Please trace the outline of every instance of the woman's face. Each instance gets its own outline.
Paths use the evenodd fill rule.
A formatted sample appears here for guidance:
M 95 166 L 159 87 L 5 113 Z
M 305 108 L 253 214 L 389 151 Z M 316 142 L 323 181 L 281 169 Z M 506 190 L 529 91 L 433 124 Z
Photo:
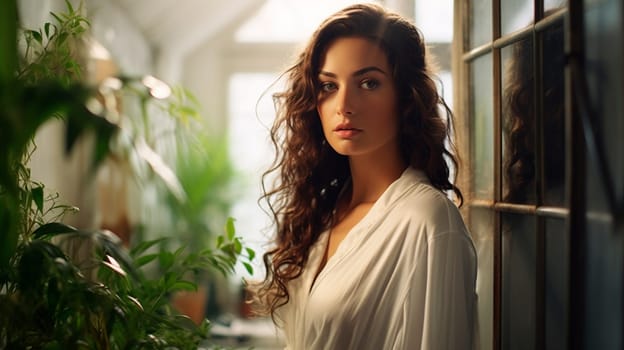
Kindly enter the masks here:
M 355 37 L 338 38 L 329 45 L 325 55 L 321 58 L 320 71 L 318 76 L 320 89 L 317 102 L 317 107 L 325 137 L 333 149 L 339 154 L 351 157 L 367 156 L 378 157 L 388 156 L 389 152 L 399 152 L 398 129 L 397 96 L 391 70 L 385 52 L 377 45 L 367 39 Z

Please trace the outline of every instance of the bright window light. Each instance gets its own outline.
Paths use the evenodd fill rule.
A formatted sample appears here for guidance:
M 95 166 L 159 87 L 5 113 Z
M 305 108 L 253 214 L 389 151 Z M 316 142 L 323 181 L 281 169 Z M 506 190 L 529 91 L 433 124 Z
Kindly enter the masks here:
M 428 0 L 417 0 L 415 3 L 415 24 L 422 32 L 427 43 L 447 43 L 452 41 L 453 29 L 453 0 L 438 0 L 434 1 Z
M 256 15 L 252 17 L 239 28 L 235 34 L 236 41 L 241 42 L 300 42 L 308 39 L 321 22 L 327 17 L 333 13 L 347 6 L 362 1 L 350 0 L 309 0 L 303 1 L 281 0 L 268 0 L 259 10 Z

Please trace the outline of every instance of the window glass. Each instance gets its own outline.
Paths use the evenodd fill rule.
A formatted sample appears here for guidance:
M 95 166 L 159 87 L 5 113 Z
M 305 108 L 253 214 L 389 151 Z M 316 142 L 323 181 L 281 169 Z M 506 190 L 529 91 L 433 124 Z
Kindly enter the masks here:
M 492 0 L 470 0 L 469 32 L 470 32 L 469 43 L 470 49 L 487 43 L 492 40 Z
M 236 31 L 235 38 L 237 42 L 300 42 L 309 38 L 313 32 L 324 19 L 333 13 L 349 5 L 360 2 L 356 0 L 327 0 L 305 1 L 277 0 L 266 0 L 257 12 Z
M 567 294 L 568 278 L 569 271 L 568 267 L 569 247 L 568 237 L 565 228 L 565 221 L 561 219 L 556 219 L 548 218 L 546 222 L 545 245 L 545 285 L 544 289 L 545 295 L 545 337 L 546 344 L 545 348 L 551 350 L 562 350 L 567 349 L 566 340 L 567 313 L 568 298 Z
M 471 121 L 470 125 L 471 135 L 471 156 L 473 168 L 472 185 L 473 194 L 476 198 L 483 199 L 494 199 L 493 152 L 494 145 L 493 134 L 493 109 L 492 64 L 491 53 L 487 55 L 480 57 L 471 63 L 470 70 L 471 85 L 470 90 L 471 97 L 470 108 Z
M 523 28 L 533 23 L 534 7 L 533 0 L 501 0 L 501 36 Z
M 535 158 L 535 133 L 534 92 L 533 41 L 531 36 L 506 47 L 501 50 L 501 64 L 502 70 L 501 79 L 502 99 L 501 103 L 502 109 L 501 113 L 502 119 L 501 127 L 503 144 L 501 169 L 503 189 L 502 194 L 504 201 L 515 203 L 535 203 Z
M 606 1 L 592 1 L 586 0 L 584 6 L 593 9 L 586 12 L 583 20 L 585 28 L 584 47 L 584 67 L 587 80 L 587 92 L 586 101 L 593 124 L 598 135 L 597 142 L 601 143 L 608 166 L 616 198 L 624 198 L 624 148 L 622 144 L 624 132 L 624 106 L 622 77 L 624 76 L 624 67 L 622 63 L 624 55 L 624 48 L 621 44 L 624 40 L 624 22 L 622 18 L 623 2 L 614 0 Z M 595 155 L 588 153 L 587 163 L 589 167 L 596 167 L 597 160 Z M 599 186 L 607 180 L 599 172 L 599 177 L 593 180 Z M 624 333 L 621 342 L 624 344 Z
M 621 44 L 624 40 L 623 2 L 614 0 L 604 1 L 585 0 L 583 17 L 584 33 L 584 73 L 587 79 L 587 96 L 577 96 L 576 98 L 584 98 L 592 124 L 599 136 L 596 141 L 602 145 L 613 189 L 609 194 L 613 196 L 616 202 L 621 204 L 624 197 L 624 116 L 624 86 L 622 78 L 624 74 L 624 49 Z M 624 243 L 623 228 L 616 224 L 612 215 L 619 215 L 609 210 L 606 186 L 607 180 L 602 172 L 598 171 L 598 160 L 594 152 L 587 152 L 585 159 L 587 181 L 585 189 L 574 189 L 586 192 L 586 199 L 587 237 L 582 247 L 586 260 L 585 302 L 588 307 L 582 325 L 586 328 L 585 339 L 596 349 L 622 349 L 624 344 L 623 319 L 624 299 Z
M 549 10 L 553 10 L 557 9 L 562 8 L 567 5 L 567 1 L 565 0 L 544 0 L 544 12 L 548 12 Z
M 535 349 L 536 305 L 536 218 L 532 216 L 505 213 L 502 218 L 502 349 L 507 350 Z
M 565 149 L 564 70 L 565 65 L 563 31 L 563 21 L 559 21 L 543 33 L 543 55 L 542 59 L 543 65 L 542 115 L 543 125 L 544 180 L 544 204 L 554 206 L 564 206 Z
M 476 287 L 478 297 L 478 316 L 480 347 L 481 350 L 490 350 L 492 346 L 493 312 L 493 303 L 494 299 L 493 292 L 493 267 L 494 245 L 493 241 L 495 229 L 494 226 L 494 214 L 491 210 L 482 208 L 471 208 L 470 213 L 470 231 L 474 241 L 478 259 L 478 269 Z
M 277 90 L 266 91 L 268 87 L 280 88 L 271 84 L 277 80 L 277 74 L 267 73 L 248 73 L 240 72 L 232 75 L 229 80 L 228 101 L 229 116 L 228 134 L 230 158 L 242 185 L 237 190 L 238 197 L 231 209 L 231 216 L 238 219 L 235 224 L 237 233 L 243 237 L 246 244 L 256 251 L 256 256 L 261 256 L 265 252 L 267 243 L 272 232 L 266 232 L 271 223 L 268 216 L 258 205 L 258 199 L 262 194 L 260 174 L 267 170 L 274 156 L 274 152 L 268 138 L 268 130 L 272 124 L 275 116 L 275 111 L 272 101 L 271 94 Z M 264 269 L 260 258 L 254 260 L 254 279 L 264 278 Z M 237 276 L 250 278 L 243 268 L 239 263 L 237 272 Z
M 415 24 L 422 32 L 427 43 L 451 43 L 453 35 L 453 0 L 438 0 L 434 1 L 424 0 L 417 0 L 415 3 Z

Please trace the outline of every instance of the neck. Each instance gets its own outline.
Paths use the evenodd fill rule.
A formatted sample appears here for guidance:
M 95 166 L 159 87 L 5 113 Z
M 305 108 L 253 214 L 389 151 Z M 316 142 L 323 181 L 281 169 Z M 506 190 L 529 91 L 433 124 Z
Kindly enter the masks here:
M 397 155 L 397 157 L 378 157 L 374 159 L 369 158 L 365 159 L 356 157 L 350 157 L 349 162 L 350 167 L 352 184 L 350 206 L 352 207 L 364 203 L 373 203 L 381 196 L 388 186 L 401 176 L 408 165 Z

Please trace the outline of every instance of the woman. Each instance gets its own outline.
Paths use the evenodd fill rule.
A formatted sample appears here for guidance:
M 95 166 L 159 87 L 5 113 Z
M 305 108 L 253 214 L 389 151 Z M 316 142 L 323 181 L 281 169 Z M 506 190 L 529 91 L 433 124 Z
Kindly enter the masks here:
M 456 158 L 446 147 L 453 117 L 438 93 L 425 59 L 425 46 L 419 33 L 412 24 L 376 5 L 354 5 L 337 13 L 322 23 L 297 61 L 288 71 L 288 85 L 286 91 L 278 95 L 279 113 L 271 132 L 278 154 L 275 165 L 267 174 L 278 173 L 275 188 L 265 193 L 278 228 L 275 247 L 264 256 L 268 276 L 256 294 L 284 332 L 288 349 L 470 349 L 472 340 L 472 324 L 475 300 L 476 256 L 472 242 L 456 207 L 443 192 L 452 191 L 461 202 L 461 192 L 449 179 L 449 169 L 445 157 L 456 166 Z M 440 113 L 446 111 L 447 119 Z

